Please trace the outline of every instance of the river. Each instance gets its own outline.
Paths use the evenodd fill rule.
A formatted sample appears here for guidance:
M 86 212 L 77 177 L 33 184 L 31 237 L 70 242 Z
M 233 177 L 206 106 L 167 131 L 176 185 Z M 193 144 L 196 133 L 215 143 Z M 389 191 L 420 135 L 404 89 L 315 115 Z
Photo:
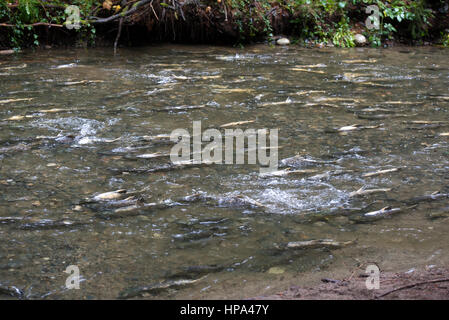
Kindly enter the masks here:
M 165 45 L 123 49 L 115 57 L 110 49 L 59 49 L 31 52 L 0 59 L 0 285 L 21 287 L 27 299 L 114 299 L 134 288 L 170 281 L 199 280 L 187 285 L 142 295 L 147 298 L 195 299 L 214 298 L 244 298 L 281 291 L 291 285 L 309 284 L 325 276 L 347 275 L 358 265 L 376 262 L 382 270 L 406 271 L 417 267 L 448 265 L 449 240 L 449 62 L 447 50 L 436 48 L 345 49 L 250 46 L 243 49 L 221 47 Z M 172 167 L 167 156 L 173 144 L 166 137 L 176 128 L 191 130 L 193 121 L 201 121 L 203 128 L 216 128 L 232 122 L 246 121 L 235 128 L 279 129 L 278 151 L 280 175 L 260 175 L 258 164 L 220 164 Z M 328 239 L 352 243 L 341 248 L 290 249 L 286 243 L 314 239 Z M 67 266 L 76 265 L 81 275 L 80 290 L 66 288 Z M 398 208 L 402 211 L 370 220 L 364 214 L 387 207 Z M 121 188 L 127 191 L 117 199 L 96 201 L 94 196 Z

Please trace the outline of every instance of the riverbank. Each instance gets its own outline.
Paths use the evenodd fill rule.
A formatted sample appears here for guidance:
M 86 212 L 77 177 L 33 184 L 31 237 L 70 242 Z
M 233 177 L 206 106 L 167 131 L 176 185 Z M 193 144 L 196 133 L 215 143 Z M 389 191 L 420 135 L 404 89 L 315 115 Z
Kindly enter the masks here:
M 295 0 L 275 1 L 269 0 L 255 1 L 251 0 L 181 1 L 142 0 L 70 1 L 48 1 L 32 0 L 20 3 L 15 0 L 0 3 L 0 50 L 17 49 L 25 47 L 52 46 L 134 46 L 160 42 L 199 44 L 244 45 L 257 42 L 275 43 L 281 35 L 289 38 L 291 43 L 308 47 L 323 46 L 351 47 L 364 45 L 376 47 L 396 43 L 412 45 L 435 44 L 449 46 L 449 1 L 412 1 L 398 0 L 393 2 L 376 0 L 368 1 L 327 1 Z
M 438 268 L 433 266 L 425 269 L 419 270 L 412 269 L 406 272 L 391 272 L 381 273 L 379 289 L 369 290 L 366 287 L 367 275 L 362 269 L 355 270 L 344 279 L 335 279 L 323 278 L 321 283 L 314 286 L 302 286 L 292 285 L 289 289 L 274 295 L 254 297 L 249 300 L 260 300 L 264 299 L 273 300 L 309 300 L 313 299 L 326 300 L 370 300 L 374 299 L 401 300 L 445 300 L 449 299 L 449 269 L 445 267 Z

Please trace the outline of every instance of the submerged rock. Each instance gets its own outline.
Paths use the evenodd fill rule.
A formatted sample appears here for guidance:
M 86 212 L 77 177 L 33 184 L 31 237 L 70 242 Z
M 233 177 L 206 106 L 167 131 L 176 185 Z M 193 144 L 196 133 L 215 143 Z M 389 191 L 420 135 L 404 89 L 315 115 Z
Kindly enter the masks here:
M 23 291 L 18 288 L 14 286 L 8 286 L 0 284 L 0 295 L 6 295 L 17 298 L 21 299 L 24 295 Z

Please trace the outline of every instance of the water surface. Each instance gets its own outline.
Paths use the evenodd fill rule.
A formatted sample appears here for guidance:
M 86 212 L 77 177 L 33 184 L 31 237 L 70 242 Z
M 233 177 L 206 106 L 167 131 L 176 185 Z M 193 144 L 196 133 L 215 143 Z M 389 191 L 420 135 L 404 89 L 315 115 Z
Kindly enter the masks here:
M 0 60 L 0 284 L 23 287 L 27 298 L 114 298 L 130 288 L 177 279 L 202 279 L 191 286 L 163 292 L 149 298 L 243 298 L 277 292 L 292 283 L 303 284 L 324 274 L 345 275 L 359 264 L 376 261 L 383 270 L 406 270 L 417 267 L 447 264 L 449 246 L 448 197 L 414 203 L 410 199 L 436 192 L 449 193 L 449 126 L 449 51 L 433 48 L 363 49 L 305 49 L 258 46 L 241 49 L 215 47 L 161 46 L 144 48 L 122 49 L 115 58 L 109 49 L 78 49 L 41 51 Z M 253 120 L 239 128 L 279 128 L 279 160 L 299 155 L 308 160 L 286 164 L 293 170 L 314 169 L 314 174 L 260 177 L 258 165 L 208 165 L 162 170 L 171 161 L 167 157 L 141 158 L 145 153 L 168 153 L 172 145 L 165 139 L 153 138 L 181 127 L 190 131 L 194 120 L 201 120 L 203 128 L 217 128 L 225 123 Z M 284 244 L 309 239 L 355 240 L 355 244 L 339 249 L 287 250 Z M 78 265 L 82 277 L 81 290 L 66 290 L 64 269 L 70 265 Z M 359 215 L 388 206 L 402 208 L 403 212 L 375 221 L 360 221 Z M 126 201 L 87 201 L 102 192 L 127 189 Z M 392 190 L 354 198 L 349 195 L 362 187 L 369 189 L 386 188 Z M 401 170 L 365 178 L 367 173 L 396 168 Z M 337 132 L 340 127 L 360 125 L 360 130 Z M 180 201 L 188 195 L 199 195 L 195 201 Z

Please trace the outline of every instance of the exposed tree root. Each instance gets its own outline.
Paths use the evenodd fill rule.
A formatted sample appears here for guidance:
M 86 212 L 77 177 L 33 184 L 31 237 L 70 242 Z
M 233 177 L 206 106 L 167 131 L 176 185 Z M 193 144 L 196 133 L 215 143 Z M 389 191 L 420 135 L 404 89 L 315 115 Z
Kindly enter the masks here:
M 123 21 L 124 21 L 124 17 L 123 17 L 121 18 L 120 18 L 119 22 L 119 26 L 118 31 L 114 44 L 114 55 L 116 54 L 118 42 L 122 31 Z
M 408 289 L 418 286 L 427 284 L 444 282 L 448 282 L 449 280 L 449 278 L 445 278 L 443 279 L 438 279 L 425 281 L 412 284 L 404 286 L 391 290 L 387 291 L 387 292 L 377 296 L 377 298 L 381 298 L 386 296 L 390 294 L 401 290 Z

